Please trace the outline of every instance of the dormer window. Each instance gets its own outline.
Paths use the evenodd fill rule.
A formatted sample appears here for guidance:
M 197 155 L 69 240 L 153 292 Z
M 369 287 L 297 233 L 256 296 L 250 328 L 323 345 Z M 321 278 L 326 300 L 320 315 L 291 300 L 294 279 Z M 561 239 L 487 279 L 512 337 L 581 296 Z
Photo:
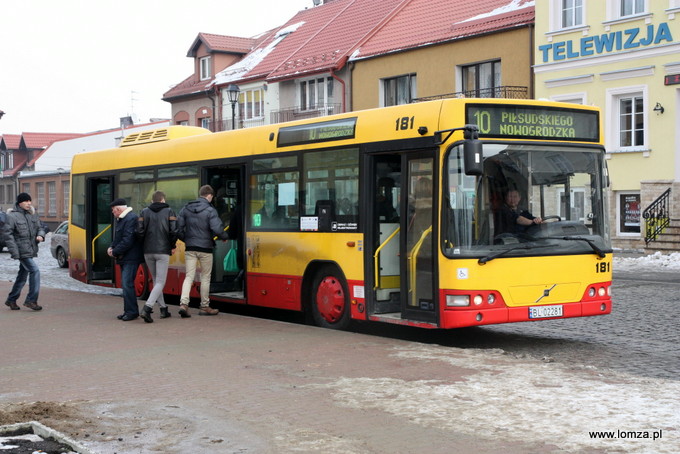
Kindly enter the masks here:
M 206 56 L 208 57 L 203 57 L 199 59 L 200 74 L 200 80 L 206 80 L 210 79 L 212 75 L 211 68 L 211 56 Z

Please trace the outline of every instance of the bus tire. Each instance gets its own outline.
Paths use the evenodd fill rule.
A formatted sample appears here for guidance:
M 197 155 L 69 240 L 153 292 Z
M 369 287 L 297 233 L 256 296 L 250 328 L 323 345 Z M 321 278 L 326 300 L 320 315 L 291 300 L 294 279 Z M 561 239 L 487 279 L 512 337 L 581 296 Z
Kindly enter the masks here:
M 148 270 L 144 264 L 140 264 L 137 270 L 134 283 L 135 293 L 137 298 L 145 300 L 149 294 L 149 284 L 148 286 L 149 275 Z
M 339 274 L 336 268 L 332 266 L 325 265 L 316 272 L 312 285 L 311 308 L 313 319 L 316 325 L 326 328 L 342 330 L 348 328 L 350 321 L 350 305 L 348 288 L 347 284 L 343 278 L 338 276 Z

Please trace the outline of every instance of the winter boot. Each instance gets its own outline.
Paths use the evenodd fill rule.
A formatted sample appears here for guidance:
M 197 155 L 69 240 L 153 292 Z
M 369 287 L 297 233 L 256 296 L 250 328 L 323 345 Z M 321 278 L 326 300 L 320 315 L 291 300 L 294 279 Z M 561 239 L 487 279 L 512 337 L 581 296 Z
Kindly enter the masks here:
M 20 307 L 13 301 L 9 301 L 9 300 L 5 302 L 5 306 L 6 305 L 12 310 L 20 310 Z
M 188 311 L 188 305 L 184 304 L 180 304 L 180 308 L 178 312 L 182 319 L 183 318 L 189 318 L 192 316 L 191 315 Z
M 143 320 L 147 323 L 152 323 L 153 321 L 151 314 L 153 312 L 151 307 L 144 305 L 142 312 L 140 315 Z
M 162 319 L 171 317 L 171 312 L 170 314 L 169 310 L 167 306 L 165 307 L 160 307 L 160 314 L 161 312 L 160 318 Z

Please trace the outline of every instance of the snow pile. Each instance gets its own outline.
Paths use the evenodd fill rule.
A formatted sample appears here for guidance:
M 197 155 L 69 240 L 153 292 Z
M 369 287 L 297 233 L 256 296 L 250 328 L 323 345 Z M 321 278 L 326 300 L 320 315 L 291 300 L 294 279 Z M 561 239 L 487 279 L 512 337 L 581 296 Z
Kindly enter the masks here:
M 680 253 L 663 254 L 657 251 L 653 254 L 640 257 L 617 257 L 616 251 L 614 254 L 614 270 L 628 270 L 632 271 L 636 270 L 645 269 L 659 271 L 667 270 L 671 271 L 676 270 L 680 270 Z

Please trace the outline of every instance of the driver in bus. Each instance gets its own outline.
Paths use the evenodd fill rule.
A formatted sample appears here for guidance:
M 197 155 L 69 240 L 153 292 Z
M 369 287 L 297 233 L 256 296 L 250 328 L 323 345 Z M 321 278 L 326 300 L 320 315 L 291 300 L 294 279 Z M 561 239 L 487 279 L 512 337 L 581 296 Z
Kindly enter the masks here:
M 518 190 L 514 189 L 509 189 L 504 198 L 504 204 L 496 214 L 495 226 L 496 230 L 496 235 L 505 233 L 514 234 L 524 233 L 529 226 L 543 223 L 542 218 L 533 216 L 529 211 L 520 209 L 519 204 L 521 200 L 521 196 Z

